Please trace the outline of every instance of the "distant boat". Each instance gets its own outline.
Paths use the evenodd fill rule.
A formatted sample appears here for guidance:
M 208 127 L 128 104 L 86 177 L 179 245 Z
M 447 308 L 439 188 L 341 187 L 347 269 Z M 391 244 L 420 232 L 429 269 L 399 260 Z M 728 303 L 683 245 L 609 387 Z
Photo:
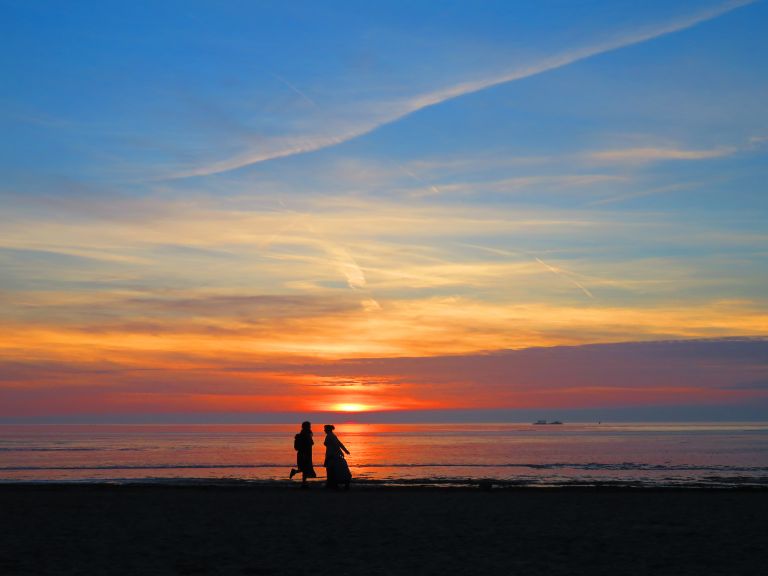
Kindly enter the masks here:
M 549 421 L 543 420 L 538 420 L 533 423 L 535 425 L 562 425 L 563 423 L 564 422 L 558 420 L 547 422 Z
M 546 425 L 547 423 L 547 421 L 545 420 L 538 420 L 532 424 L 537 425 Z

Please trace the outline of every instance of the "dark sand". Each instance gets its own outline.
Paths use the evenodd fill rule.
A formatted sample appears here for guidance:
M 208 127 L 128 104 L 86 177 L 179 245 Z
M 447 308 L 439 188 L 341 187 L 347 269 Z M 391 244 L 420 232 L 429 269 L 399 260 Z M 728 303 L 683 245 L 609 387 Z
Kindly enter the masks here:
M 768 571 L 768 491 L 640 490 L 504 490 L 354 489 L 350 492 L 329 493 L 316 486 L 306 492 L 292 488 L 122 486 L 0 486 L 0 575 L 101 575 L 206 574 L 259 575 L 281 574 L 450 575 L 456 574 L 589 575 L 755 575 Z

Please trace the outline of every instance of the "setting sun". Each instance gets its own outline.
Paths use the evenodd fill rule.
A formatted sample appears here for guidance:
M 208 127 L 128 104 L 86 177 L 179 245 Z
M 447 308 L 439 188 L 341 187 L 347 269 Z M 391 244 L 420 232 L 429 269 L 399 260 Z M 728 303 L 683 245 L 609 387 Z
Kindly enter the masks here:
M 345 412 L 358 412 L 369 411 L 372 407 L 367 405 L 356 403 L 341 403 L 334 406 L 334 411 Z

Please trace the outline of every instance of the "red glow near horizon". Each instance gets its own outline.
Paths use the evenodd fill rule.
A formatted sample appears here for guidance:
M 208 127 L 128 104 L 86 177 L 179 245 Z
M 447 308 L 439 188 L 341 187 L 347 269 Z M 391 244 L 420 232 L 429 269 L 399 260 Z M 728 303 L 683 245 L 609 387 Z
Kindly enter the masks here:
M 0 417 L 9 418 L 88 414 L 190 414 L 300 412 L 336 412 L 347 415 L 416 410 L 541 409 L 628 406 L 726 405 L 768 397 L 768 390 L 757 386 L 733 386 L 733 381 L 760 382 L 765 370 L 759 362 L 745 362 L 742 351 L 730 358 L 723 354 L 717 365 L 708 360 L 719 344 L 681 342 L 535 349 L 500 354 L 390 359 L 343 360 L 270 367 L 260 372 L 222 358 L 217 365 L 209 360 L 163 363 L 148 359 L 144 368 L 117 368 L 105 361 L 14 366 L 0 387 Z M 745 340 L 740 346 L 750 353 L 761 354 L 765 343 Z M 735 344 L 724 342 L 723 351 Z

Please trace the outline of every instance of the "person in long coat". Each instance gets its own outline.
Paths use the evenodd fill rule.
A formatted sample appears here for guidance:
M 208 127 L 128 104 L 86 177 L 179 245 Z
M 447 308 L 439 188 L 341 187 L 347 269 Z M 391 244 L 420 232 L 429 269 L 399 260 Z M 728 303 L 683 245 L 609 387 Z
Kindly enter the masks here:
M 313 438 L 313 433 L 311 429 L 311 424 L 308 420 L 301 424 L 301 431 L 295 435 L 294 443 L 294 447 L 297 452 L 297 468 L 291 469 L 290 476 L 291 479 L 300 472 L 302 473 L 302 487 L 308 487 L 307 479 L 316 477 L 317 476 L 313 466 L 312 456 Z
M 326 488 L 338 488 L 338 484 L 344 484 L 346 489 L 348 489 L 351 481 L 351 474 L 347 463 L 343 453 L 350 454 L 348 450 L 333 432 L 335 428 L 333 425 L 325 425 L 324 428 L 326 435 L 324 442 L 326 448 L 326 452 L 324 464 L 326 471 L 327 478 L 326 483 Z

